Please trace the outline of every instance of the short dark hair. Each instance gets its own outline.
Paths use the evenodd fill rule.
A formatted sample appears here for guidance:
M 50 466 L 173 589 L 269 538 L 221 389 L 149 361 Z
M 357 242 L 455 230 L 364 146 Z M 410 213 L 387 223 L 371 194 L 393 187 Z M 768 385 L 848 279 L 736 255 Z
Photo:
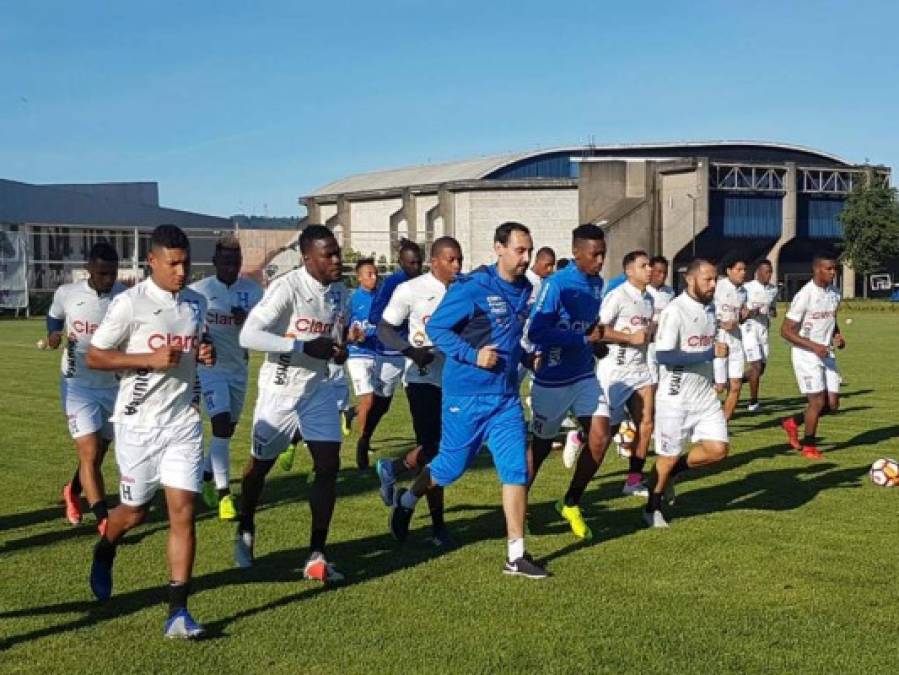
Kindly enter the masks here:
M 604 233 L 601 227 L 595 224 L 587 223 L 589 224 L 582 224 L 572 230 L 572 245 L 575 245 L 578 241 L 587 240 L 605 240 Z
M 105 262 L 118 263 L 119 257 L 117 250 L 108 241 L 97 241 L 91 248 L 88 257 L 88 262 Z
M 336 239 L 334 233 L 326 226 L 319 224 L 310 224 L 305 227 L 300 234 L 299 243 L 300 250 L 303 254 L 307 253 L 313 242 L 328 239 Z
M 402 255 L 401 254 L 406 251 L 412 251 L 416 253 L 421 257 L 422 253 L 420 245 L 414 241 L 407 238 L 401 238 L 399 242 L 398 250 L 398 254 Z
M 494 235 L 494 243 L 498 243 L 507 246 L 512 232 L 515 231 L 521 232 L 524 234 L 530 235 L 530 230 L 523 224 L 513 221 L 505 221 L 496 228 Z
M 190 251 L 190 244 L 187 236 L 182 229 L 174 225 L 164 224 L 156 227 L 151 234 L 151 248 L 182 249 L 180 250 Z
M 566 268 L 570 263 L 570 259 L 566 257 L 560 257 L 556 262 L 556 271 Z
M 234 234 L 229 232 L 229 233 L 222 235 L 216 242 L 214 253 L 215 256 L 226 250 L 241 252 L 241 247 L 239 239 Z
M 457 249 L 461 254 L 461 247 L 459 243 L 455 238 L 448 236 L 444 236 L 435 240 L 431 245 L 430 254 L 432 258 L 436 257 L 443 249 L 448 248 Z
M 813 255 L 812 262 L 812 267 L 816 266 L 820 263 L 826 261 L 832 261 L 836 262 L 837 258 L 836 256 L 828 252 L 818 252 Z
M 547 246 L 542 246 L 536 253 L 534 257 L 535 261 L 542 258 L 551 257 L 554 261 L 556 257 L 555 251 L 552 248 Z
M 774 267 L 769 259 L 763 259 L 759 261 L 758 261 L 756 265 L 756 268 L 766 265 L 770 267 Z
M 654 266 L 658 264 L 662 264 L 668 267 L 669 263 L 668 259 L 662 255 L 658 255 L 650 258 L 650 266 Z
M 734 252 L 727 256 L 722 262 L 722 269 L 727 270 L 733 269 L 738 264 L 743 262 L 744 266 L 747 262 L 747 258 L 742 253 Z
M 628 253 L 623 257 L 622 264 L 622 268 L 626 269 L 627 266 L 636 261 L 640 257 L 644 257 L 649 258 L 648 253 L 643 250 L 635 250 Z
M 369 265 L 374 266 L 377 271 L 377 267 L 374 258 L 368 257 L 359 259 L 355 264 L 355 272 L 359 272 L 362 267 Z
M 685 271 L 685 275 L 690 275 L 694 274 L 698 271 L 701 266 L 706 265 L 710 266 L 715 267 L 714 263 L 707 259 L 698 257 L 691 260 L 688 264 Z

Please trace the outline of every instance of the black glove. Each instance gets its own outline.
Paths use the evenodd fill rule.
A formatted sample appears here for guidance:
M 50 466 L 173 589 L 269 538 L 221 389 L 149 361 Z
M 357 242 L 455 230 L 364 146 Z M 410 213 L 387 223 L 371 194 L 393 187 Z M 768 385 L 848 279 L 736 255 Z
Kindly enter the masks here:
M 343 365 L 347 361 L 348 357 L 348 352 L 347 348 L 343 345 L 339 345 L 335 347 L 333 358 L 333 362 L 337 365 Z
M 303 352 L 313 358 L 324 360 L 330 360 L 334 355 L 336 343 L 332 338 L 322 336 L 303 343 Z
M 594 355 L 597 359 L 601 359 L 608 355 L 609 349 L 607 343 L 603 342 L 596 342 L 592 343 L 592 347 Z
M 424 368 L 429 364 L 434 361 L 435 357 L 433 350 L 429 347 L 411 347 L 403 351 L 404 356 L 405 356 L 414 362 L 420 369 Z

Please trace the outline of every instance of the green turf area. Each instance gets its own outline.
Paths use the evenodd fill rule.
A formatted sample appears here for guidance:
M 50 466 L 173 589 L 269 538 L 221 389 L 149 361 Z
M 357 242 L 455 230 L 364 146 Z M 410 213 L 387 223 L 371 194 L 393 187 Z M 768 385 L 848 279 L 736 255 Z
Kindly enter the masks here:
M 529 549 L 549 565 L 553 578 L 540 582 L 502 576 L 504 541 L 497 482 L 487 456 L 447 493 L 448 521 L 461 548 L 438 556 L 424 542 L 428 521 L 425 508 L 419 509 L 410 540 L 400 548 L 389 537 L 374 475 L 353 469 L 354 436 L 346 445 L 329 555 L 347 575 L 346 585 L 326 590 L 300 578 L 309 532 L 307 455 L 290 474 L 273 471 L 258 519 L 257 568 L 244 572 L 231 566 L 234 529 L 202 509 L 191 611 L 211 630 L 212 640 L 176 644 L 163 639 L 166 527 L 160 506 L 149 523 L 128 536 L 117 557 L 115 597 L 101 608 L 86 585 L 94 528 L 65 524 L 58 492 L 72 472 L 74 455 L 58 402 L 58 353 L 36 351 L 42 322 L 0 322 L 0 561 L 0 671 L 105 672 L 456 672 L 896 672 L 899 613 L 895 590 L 899 561 L 899 489 L 874 488 L 865 474 L 873 459 L 899 455 L 898 314 L 857 312 L 843 329 L 850 347 L 838 357 L 846 382 L 842 414 L 822 421 L 824 461 L 811 462 L 786 448 L 777 418 L 801 408 L 784 343 L 775 337 L 771 368 L 764 381 L 764 413 L 750 416 L 741 409 L 732 425 L 732 456 L 718 468 L 681 483 L 670 531 L 648 531 L 641 526 L 640 500 L 619 496 L 627 464 L 611 455 L 584 498 L 595 541 L 577 544 L 552 507 L 570 478 L 557 452 L 547 462 L 532 495 Z M 405 400 L 398 396 L 374 443 L 384 454 L 398 454 L 409 446 L 411 432 Z M 238 475 L 247 456 L 254 386 L 233 446 L 233 471 Z M 116 486 L 112 457 L 107 463 L 108 485 Z

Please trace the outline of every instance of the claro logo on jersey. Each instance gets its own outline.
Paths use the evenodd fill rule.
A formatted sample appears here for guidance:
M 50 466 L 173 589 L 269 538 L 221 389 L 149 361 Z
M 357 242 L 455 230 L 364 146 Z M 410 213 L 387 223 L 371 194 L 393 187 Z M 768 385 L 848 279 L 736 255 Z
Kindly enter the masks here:
M 125 415 L 133 415 L 137 413 L 139 407 L 144 401 L 149 389 L 149 371 L 145 369 L 136 370 L 131 395 L 131 400 L 125 404 L 123 411 Z
M 150 348 L 155 350 L 167 346 L 172 346 L 180 349 L 185 352 L 191 351 L 199 346 L 199 338 L 193 334 L 183 334 L 183 335 L 167 333 L 168 334 L 154 333 L 147 338 L 147 343 Z
M 221 314 L 217 312 L 213 312 L 209 311 L 206 316 L 207 323 L 211 325 L 235 325 L 235 319 L 233 315 L 229 314 Z
M 836 312 L 832 310 L 826 310 L 822 311 L 812 312 L 807 315 L 807 319 L 812 320 L 824 320 L 833 318 L 836 316 Z
M 715 336 L 714 334 L 710 335 L 692 335 L 687 338 L 686 344 L 690 347 L 710 347 L 714 344 Z
M 75 333 L 90 335 L 94 334 L 97 329 L 99 324 L 81 320 L 76 320 L 72 322 L 72 327 Z
M 304 317 L 299 317 L 294 321 L 293 328 L 297 333 L 328 334 L 333 330 L 334 324 L 325 322 L 317 319 Z M 297 337 L 294 335 L 288 335 L 288 337 Z

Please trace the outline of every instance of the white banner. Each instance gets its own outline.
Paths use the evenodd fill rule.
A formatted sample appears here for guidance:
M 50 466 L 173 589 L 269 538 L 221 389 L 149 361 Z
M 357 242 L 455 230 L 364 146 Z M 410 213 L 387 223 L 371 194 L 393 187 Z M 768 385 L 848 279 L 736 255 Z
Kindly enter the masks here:
M 28 307 L 27 267 L 27 252 L 25 234 L 21 232 L 15 232 L 0 230 L 0 308 L 20 309 Z

